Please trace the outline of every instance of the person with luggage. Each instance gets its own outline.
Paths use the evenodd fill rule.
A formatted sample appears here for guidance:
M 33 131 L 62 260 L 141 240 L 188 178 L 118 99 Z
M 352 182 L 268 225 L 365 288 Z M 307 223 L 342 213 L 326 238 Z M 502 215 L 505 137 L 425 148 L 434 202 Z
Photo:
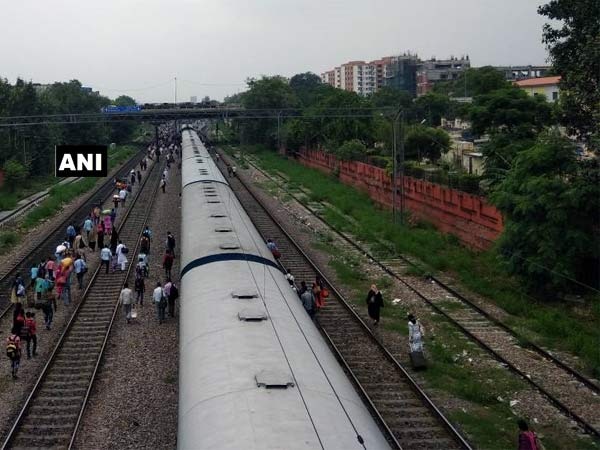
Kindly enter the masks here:
M 375 284 L 372 284 L 367 296 L 366 301 L 368 308 L 368 314 L 370 318 L 374 320 L 373 325 L 378 326 L 380 319 L 380 308 L 384 307 L 383 298 L 381 293 Z
M 73 224 L 72 222 L 67 228 L 66 233 L 68 242 L 69 242 L 70 247 L 72 247 L 77 233 Z
M 543 450 L 543 446 L 535 432 L 531 431 L 526 421 L 520 418 L 517 423 L 519 428 L 518 443 L 518 450 Z
M 118 240 L 119 243 L 116 248 L 117 262 L 117 263 L 120 267 L 120 271 L 125 271 L 125 267 L 128 260 L 127 259 L 126 255 L 127 255 L 129 251 L 127 247 L 123 244 L 121 240 Z
M 413 314 L 409 314 L 408 317 L 409 339 L 410 357 L 413 368 L 417 370 L 426 368 L 426 362 L 423 350 L 424 350 L 423 344 L 424 330 L 420 322 Z
M 131 290 L 128 286 L 128 284 L 126 281 L 122 290 L 119 297 L 119 301 L 123 306 L 125 317 L 128 324 L 131 323 L 132 313 L 133 294 Z
M 8 337 L 6 343 L 6 353 L 11 362 L 12 379 L 18 379 L 18 371 L 20 363 L 21 353 L 21 344 L 19 334 L 17 330 L 13 328 L 10 335 Z
M 45 265 L 46 272 L 50 280 L 54 280 L 54 274 L 55 262 L 53 258 L 49 257 Z

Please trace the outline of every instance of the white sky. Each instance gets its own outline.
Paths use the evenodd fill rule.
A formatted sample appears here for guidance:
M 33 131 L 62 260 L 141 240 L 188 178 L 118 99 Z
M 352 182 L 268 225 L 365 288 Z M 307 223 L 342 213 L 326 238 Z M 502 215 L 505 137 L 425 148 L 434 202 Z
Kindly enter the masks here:
M 321 72 L 349 60 L 370 60 L 407 51 L 416 52 L 421 58 L 469 55 L 473 66 L 498 65 L 546 64 L 547 53 L 541 41 L 543 18 L 536 13 L 541 0 L 175 0 L 0 0 L 0 75 L 13 83 L 17 76 L 40 83 L 76 79 L 112 98 L 122 94 L 130 95 L 140 102 L 173 102 L 176 76 L 178 101 L 188 101 L 191 95 L 221 99 L 224 95 L 244 90 L 246 77 L 278 74 L 287 76 L 306 71 Z

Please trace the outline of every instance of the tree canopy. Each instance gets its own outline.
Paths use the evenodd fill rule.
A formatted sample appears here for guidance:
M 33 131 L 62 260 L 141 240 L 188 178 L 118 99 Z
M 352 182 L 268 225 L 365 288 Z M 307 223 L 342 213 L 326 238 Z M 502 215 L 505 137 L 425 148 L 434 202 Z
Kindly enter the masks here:
M 553 0 L 539 7 L 538 13 L 561 24 L 558 28 L 551 23 L 544 24 L 543 39 L 549 51 L 554 71 L 561 76 L 561 104 L 562 108 L 561 121 L 568 126 L 570 131 L 589 141 L 595 141 L 595 148 L 600 146 L 600 2 L 596 0 Z

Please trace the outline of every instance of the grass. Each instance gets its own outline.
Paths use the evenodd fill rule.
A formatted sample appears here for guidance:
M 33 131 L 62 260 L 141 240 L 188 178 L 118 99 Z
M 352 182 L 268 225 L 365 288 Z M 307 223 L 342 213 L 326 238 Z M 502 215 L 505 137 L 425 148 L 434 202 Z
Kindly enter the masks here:
M 20 200 L 46 188 L 57 182 L 56 178 L 52 176 L 38 176 L 29 178 L 26 182 L 16 187 L 11 191 L 6 184 L 0 189 L 0 211 L 9 210 L 14 209 Z
M 56 185 L 51 188 L 48 196 L 36 207 L 29 212 L 19 224 L 20 231 L 26 231 L 34 227 L 42 221 L 51 217 L 59 211 L 63 205 L 69 202 L 78 196 L 90 190 L 96 185 L 98 178 L 94 177 L 90 178 L 85 178 L 79 181 L 66 185 Z M 119 146 L 114 150 L 109 152 L 109 168 L 112 168 L 123 163 L 138 151 L 136 147 L 130 146 Z M 20 235 L 16 231 L 10 230 L 5 231 L 0 231 L 0 252 L 6 252 L 18 244 L 20 240 Z
M 341 230 L 349 232 L 365 242 L 377 243 L 384 239 L 392 246 L 391 252 L 413 256 L 421 262 L 422 267 L 412 269 L 417 273 L 450 272 L 464 287 L 489 299 L 512 315 L 511 325 L 527 331 L 529 337 L 546 346 L 569 351 L 581 358 L 587 372 L 600 377 L 600 352 L 597 347 L 600 340 L 600 298 L 584 308 L 575 308 L 563 303 L 549 304 L 537 301 L 522 291 L 518 281 L 506 272 L 494 249 L 480 253 L 476 253 L 460 245 L 455 238 L 436 231 L 432 225 L 420 222 L 415 225 L 393 225 L 391 212 L 378 206 L 364 193 L 341 183 L 334 177 L 284 158 L 274 152 L 267 151 L 258 146 L 247 147 L 236 147 L 235 151 L 251 152 L 253 157 L 263 169 L 270 173 L 283 173 L 296 186 L 309 190 L 311 200 L 322 201 L 335 205 L 335 209 L 325 207 L 323 213 L 325 219 Z M 235 153 L 230 146 L 226 151 Z
M 493 450 L 501 450 L 513 448 L 517 433 L 516 414 L 509 405 L 510 399 L 526 397 L 527 384 L 518 377 L 503 369 L 480 362 L 485 358 L 479 348 L 471 345 L 461 338 L 461 333 L 437 314 L 427 319 L 431 329 L 427 330 L 426 343 L 426 352 L 428 360 L 428 369 L 421 375 L 426 381 L 428 387 L 452 398 L 449 418 L 459 425 L 470 441 L 478 448 Z M 349 254 L 338 254 L 330 263 L 341 282 L 352 290 L 350 301 L 356 305 L 364 308 L 364 301 L 362 297 L 364 286 L 374 281 L 384 289 L 390 288 L 392 284 L 388 276 L 381 277 L 376 280 L 356 279 L 362 272 Z M 544 443 L 549 450 L 566 448 L 581 449 L 598 449 L 590 440 L 582 439 L 575 440 L 554 423 L 543 426 L 535 426 L 536 431 L 544 437 Z M 388 301 L 382 312 L 384 319 L 382 323 L 385 329 L 407 336 L 409 331 L 405 321 L 408 309 L 400 304 L 395 305 Z M 532 424 L 534 417 L 526 417 Z

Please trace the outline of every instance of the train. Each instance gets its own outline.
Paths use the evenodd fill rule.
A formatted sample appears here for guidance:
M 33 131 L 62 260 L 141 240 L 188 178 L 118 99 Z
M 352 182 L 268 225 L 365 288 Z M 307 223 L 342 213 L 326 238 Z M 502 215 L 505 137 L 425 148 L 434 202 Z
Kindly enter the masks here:
M 179 351 L 178 449 L 317 450 L 390 449 L 388 442 L 313 322 L 305 311 L 295 291 L 291 288 L 282 271 L 195 130 L 187 125 L 182 127 L 181 261 L 181 287 Z

